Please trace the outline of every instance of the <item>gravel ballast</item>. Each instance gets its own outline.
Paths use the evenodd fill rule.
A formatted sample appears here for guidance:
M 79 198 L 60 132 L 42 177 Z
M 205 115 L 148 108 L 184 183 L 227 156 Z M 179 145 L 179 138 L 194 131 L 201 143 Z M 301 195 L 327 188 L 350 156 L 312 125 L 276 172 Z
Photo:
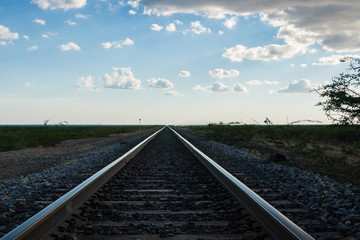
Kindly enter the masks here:
M 302 209 L 301 214 L 291 213 L 283 213 L 290 219 L 300 226 L 311 235 L 317 239 L 329 239 L 329 236 L 325 237 L 317 232 L 324 232 L 333 233 L 331 239 L 342 239 L 348 237 L 351 239 L 360 239 L 360 188 L 351 184 L 341 184 L 325 176 L 320 175 L 307 170 L 304 170 L 293 167 L 289 167 L 273 163 L 269 164 L 259 157 L 249 153 L 246 149 L 240 149 L 213 141 L 205 140 L 187 132 L 176 129 L 178 131 L 194 145 L 214 160 L 244 183 L 252 188 L 255 182 L 255 187 L 275 189 L 282 193 L 293 206 Z
M 240 180 L 251 187 L 255 183 L 263 188 L 275 189 L 282 193 L 293 206 L 303 210 L 301 214 L 291 213 L 284 214 L 317 239 L 329 239 L 315 233 L 320 231 L 334 232 L 334 239 L 341 239 L 347 237 L 352 237 L 360 240 L 360 188 L 349 184 L 340 184 L 329 178 L 306 170 L 274 164 L 266 164 L 261 158 L 249 153 L 244 149 L 239 149 L 217 142 L 205 140 L 184 131 L 179 132 L 198 148 L 226 169 Z M 0 237 L 1 237 L 49 204 L 80 183 L 100 169 L 126 152 L 150 134 L 134 138 L 122 143 L 116 143 L 96 149 L 85 154 L 70 153 L 63 158 L 74 160 L 66 164 L 59 165 L 25 176 L 0 181 Z M 314 220 L 318 224 L 312 224 L 308 219 Z
M 92 146 L 88 152 L 71 151 L 70 150 L 55 157 L 60 164 L 29 175 L 3 180 L 0 180 L 0 237 L 4 236 L 5 234 L 13 229 L 51 203 L 107 165 L 124 154 L 154 132 L 154 130 L 139 136 L 116 142 L 111 142 L 111 144 L 106 146 Z M 42 153 L 39 158 L 43 158 L 52 157 Z M 36 159 L 31 160 L 36 162 Z

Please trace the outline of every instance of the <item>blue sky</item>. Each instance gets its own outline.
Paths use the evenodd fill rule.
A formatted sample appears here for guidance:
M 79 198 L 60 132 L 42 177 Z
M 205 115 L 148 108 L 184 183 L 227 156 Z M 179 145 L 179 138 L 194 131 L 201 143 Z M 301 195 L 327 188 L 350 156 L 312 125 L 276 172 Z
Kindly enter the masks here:
M 263 122 L 266 117 L 279 124 L 304 119 L 318 120 L 328 123 L 323 111 L 314 105 L 320 100 L 316 94 L 308 91 L 329 81 L 347 68 L 349 63 L 341 63 L 340 59 L 346 56 L 360 57 L 360 1 L 295 1 L 275 0 L 266 4 L 259 0 L 190 1 L 138 0 L 125 1 L 101 0 L 1 0 L 0 8 L 0 124 L 41 124 L 48 118 L 51 125 L 65 120 L 71 124 L 137 124 L 140 117 L 143 124 L 204 124 L 221 121 L 241 121 L 247 123 Z

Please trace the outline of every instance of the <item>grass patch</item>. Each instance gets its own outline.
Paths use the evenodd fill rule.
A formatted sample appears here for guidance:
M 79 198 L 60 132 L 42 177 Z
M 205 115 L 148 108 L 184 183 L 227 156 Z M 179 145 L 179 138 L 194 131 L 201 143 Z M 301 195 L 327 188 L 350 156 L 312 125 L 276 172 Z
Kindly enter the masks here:
M 271 122 L 266 125 L 251 125 L 232 123 L 212 123 L 205 126 L 189 126 L 188 128 L 193 132 L 208 139 L 220 142 L 240 148 L 247 148 L 249 151 L 261 156 L 269 162 L 276 162 L 288 166 L 295 166 L 304 169 L 308 169 L 328 176 L 342 183 L 349 182 L 360 186 L 360 126 L 356 125 L 343 126 L 327 125 L 272 125 Z M 287 159 L 278 161 L 273 158 L 275 154 L 283 154 Z
M 97 137 L 106 137 L 112 134 L 128 133 L 138 131 L 140 127 L 136 126 L 78 126 L 60 125 L 58 126 L 0 126 L 0 152 L 7 151 L 24 149 L 25 148 L 35 147 L 39 146 L 48 147 L 54 146 L 64 140 L 75 139 L 81 139 Z M 144 130 L 156 127 L 157 126 L 141 126 L 141 129 Z

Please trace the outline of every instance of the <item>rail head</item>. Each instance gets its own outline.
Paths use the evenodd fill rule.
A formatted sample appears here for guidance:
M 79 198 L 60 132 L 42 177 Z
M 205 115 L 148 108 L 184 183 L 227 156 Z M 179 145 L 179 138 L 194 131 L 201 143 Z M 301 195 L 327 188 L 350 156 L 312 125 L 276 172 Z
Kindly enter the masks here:
M 296 239 L 313 240 L 314 238 L 307 233 L 258 195 L 243 183 L 198 149 L 178 133 L 174 129 L 170 128 L 173 132 L 180 140 L 200 161 L 240 202 L 256 219 L 275 239 Z
M 48 206 L 20 225 L 1 238 L 1 240 L 24 239 L 36 239 L 34 240 L 42 239 L 61 222 L 67 217 L 71 215 L 82 203 L 98 189 L 120 169 L 129 161 L 143 148 L 158 134 L 166 127 L 163 127 L 134 147 L 126 153 L 106 166 L 71 190 Z

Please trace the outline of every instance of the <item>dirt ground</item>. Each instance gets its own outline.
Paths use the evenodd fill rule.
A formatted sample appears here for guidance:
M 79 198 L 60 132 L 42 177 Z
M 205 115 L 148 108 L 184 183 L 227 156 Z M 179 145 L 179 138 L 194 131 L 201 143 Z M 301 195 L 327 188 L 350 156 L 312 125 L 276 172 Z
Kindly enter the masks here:
M 146 133 L 152 130 L 145 130 L 143 131 L 138 131 L 133 133 L 119 134 L 115 134 L 109 137 L 72 140 L 66 140 L 54 147 L 40 147 L 4 152 L 0 152 L 0 180 L 21 176 L 25 176 L 59 164 L 68 164 L 76 160 L 71 157 L 77 154 L 87 153 L 94 150 L 117 143 L 126 142 L 126 139 L 132 138 Z

